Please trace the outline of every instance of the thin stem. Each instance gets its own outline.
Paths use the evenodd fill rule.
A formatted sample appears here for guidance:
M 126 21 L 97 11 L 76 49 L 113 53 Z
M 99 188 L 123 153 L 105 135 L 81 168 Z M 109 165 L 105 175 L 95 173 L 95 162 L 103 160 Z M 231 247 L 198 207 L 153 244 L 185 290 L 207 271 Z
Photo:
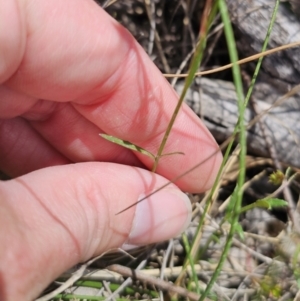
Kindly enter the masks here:
M 177 104 L 173 114 L 167 128 L 161 143 L 154 161 L 154 166 L 153 164 L 152 172 L 156 171 L 160 157 L 161 157 L 172 128 L 175 122 L 176 118 L 178 114 L 187 92 L 194 78 L 197 71 L 202 60 L 203 54 L 206 44 L 207 32 L 212 20 L 216 13 L 217 7 L 216 5 L 212 6 L 212 0 L 208 0 L 206 4 L 202 19 L 201 28 L 199 36 L 199 41 L 194 55 L 191 63 L 188 75 L 185 81 L 184 87 Z

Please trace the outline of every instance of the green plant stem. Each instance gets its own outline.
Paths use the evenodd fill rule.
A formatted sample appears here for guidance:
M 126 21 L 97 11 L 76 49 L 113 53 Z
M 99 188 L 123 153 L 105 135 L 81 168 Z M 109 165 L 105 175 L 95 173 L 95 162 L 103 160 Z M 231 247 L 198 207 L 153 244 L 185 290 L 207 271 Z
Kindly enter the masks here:
M 154 161 L 154 166 L 153 164 L 152 173 L 153 171 L 154 173 L 157 168 L 159 160 L 162 155 L 165 146 L 171 131 L 184 99 L 188 89 L 194 78 L 194 76 L 199 66 L 200 62 L 202 58 L 202 54 L 206 44 L 206 39 L 201 39 L 196 49 L 195 55 L 191 65 L 191 68 L 187 78 L 186 79 L 184 87 L 180 97 L 170 121 L 167 128 L 165 133 Z
M 218 0 L 219 7 L 222 18 L 231 61 L 233 64 L 233 76 L 237 94 L 238 100 L 239 118 L 238 122 L 239 138 L 241 149 L 239 157 L 239 166 L 240 170 L 236 189 L 232 196 L 232 200 L 234 203 L 234 208 L 231 222 L 231 226 L 228 235 L 223 252 L 215 272 L 212 277 L 205 291 L 201 296 L 200 301 L 203 301 L 209 292 L 216 280 L 220 272 L 224 262 L 230 249 L 233 237 L 238 227 L 238 220 L 241 210 L 241 206 L 243 194 L 243 185 L 245 181 L 245 174 L 246 166 L 245 168 L 246 148 L 246 130 L 244 122 L 244 115 L 245 109 L 252 92 L 254 84 L 262 62 L 262 58 L 261 57 L 256 67 L 254 75 L 251 82 L 251 86 L 248 91 L 247 96 L 243 101 L 243 94 L 240 70 L 237 64 L 238 58 L 236 48 L 234 41 L 234 37 L 225 1 L 223 0 Z M 264 44 L 262 49 L 266 49 L 271 31 L 274 23 L 279 1 L 277 0 Z
M 205 292 L 201 295 L 200 301 L 204 300 L 210 291 L 218 276 L 221 271 L 224 262 L 230 249 L 232 240 L 236 230 L 240 211 L 243 193 L 242 187 L 245 180 L 245 168 L 246 146 L 246 131 L 244 121 L 244 113 L 245 109 L 243 93 L 243 89 L 240 71 L 240 69 L 237 63 L 238 59 L 234 36 L 226 4 L 224 0 L 218 0 L 219 9 L 222 19 L 229 52 L 230 59 L 233 64 L 232 71 L 237 94 L 239 114 L 238 127 L 240 133 L 239 136 L 239 141 L 241 149 L 239 156 L 239 164 L 240 170 L 238 178 L 237 188 L 232 196 L 232 200 L 235 204 L 232 216 L 231 225 L 225 245 L 220 260 L 214 273 L 206 288 Z
M 185 250 L 187 254 L 189 263 L 190 263 L 192 274 L 192 278 L 196 286 L 196 291 L 199 295 L 200 294 L 200 290 L 199 283 L 197 275 L 195 268 L 194 261 L 191 255 L 191 251 L 187 236 L 184 233 L 182 236 L 183 242 L 185 249 Z
M 175 122 L 176 118 L 178 114 L 187 92 L 189 88 L 193 81 L 193 80 L 202 60 L 204 50 L 206 46 L 207 32 L 212 20 L 215 15 L 218 7 L 214 5 L 210 13 L 208 22 L 203 30 L 200 33 L 199 41 L 196 48 L 195 53 L 193 57 L 187 77 L 186 76 L 184 87 L 177 104 L 173 114 L 167 128 L 161 143 L 154 161 L 154 166 L 153 164 L 152 172 L 156 171 L 160 157 L 161 157 L 172 128 Z
M 208 196 L 208 201 L 205 206 L 204 209 L 203 214 L 202 214 L 196 231 L 197 235 L 194 238 L 192 245 L 191 253 L 194 258 L 195 260 L 198 247 L 200 243 L 201 236 L 201 232 L 200 232 L 204 224 L 206 215 L 209 209 L 211 203 L 212 197 L 214 194 L 218 186 L 218 182 L 220 181 L 224 167 L 229 157 L 230 153 L 234 140 L 232 139 L 229 143 L 227 147 L 219 170 L 215 180 L 212 188 Z M 237 127 L 236 127 L 233 134 L 234 136 L 238 133 Z

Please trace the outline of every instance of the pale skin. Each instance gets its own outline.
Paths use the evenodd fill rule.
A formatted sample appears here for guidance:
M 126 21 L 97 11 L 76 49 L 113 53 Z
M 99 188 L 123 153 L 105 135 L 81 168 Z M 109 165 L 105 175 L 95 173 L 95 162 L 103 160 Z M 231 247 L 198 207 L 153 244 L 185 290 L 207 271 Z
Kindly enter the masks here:
M 132 152 L 102 139 L 98 134 L 104 132 L 132 142 L 152 152 L 156 152 L 178 99 L 177 95 L 131 35 L 91 0 L 42 1 L 38 0 L 0 0 L 0 7 L 0 169 L 14 179 L 0 183 L 0 289 L 0 300 L 33 300 L 53 280 L 67 269 L 111 249 L 118 248 L 128 244 L 141 245 L 165 240 L 178 234 L 186 227 L 190 219 L 191 207 L 181 190 L 191 192 L 202 192 L 211 187 L 222 158 L 217 145 L 205 127 L 189 108 L 184 105 L 177 119 L 164 152 L 182 151 L 186 154 L 162 158 L 155 175 L 149 171 L 153 163 L 151 159 L 141 154 Z M 156 195 L 120 215 L 115 214 L 135 202 L 142 196 L 213 154 L 215 154 L 197 169 Z

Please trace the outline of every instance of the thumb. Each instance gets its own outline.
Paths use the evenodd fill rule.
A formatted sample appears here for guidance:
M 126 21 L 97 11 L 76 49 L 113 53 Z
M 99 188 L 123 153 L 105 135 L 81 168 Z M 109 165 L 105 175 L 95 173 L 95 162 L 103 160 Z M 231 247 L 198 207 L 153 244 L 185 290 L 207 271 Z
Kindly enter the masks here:
M 178 234 L 187 226 L 191 217 L 191 206 L 186 195 L 175 186 L 171 185 L 130 209 L 121 214 L 115 214 L 140 199 L 145 195 L 166 183 L 167 180 L 158 175 L 142 169 L 110 163 L 81 163 L 72 165 L 51 167 L 36 171 L 11 181 L 0 183 L 0 220 L 5 227 L 0 227 L 0 244 L 10 247 L 6 249 L 1 248 L 0 252 L 1 264 L 0 270 L 5 271 L 0 278 L 0 300 L 29 300 L 37 296 L 45 286 L 67 269 L 94 256 L 99 255 L 105 251 L 127 244 L 140 245 L 165 240 Z

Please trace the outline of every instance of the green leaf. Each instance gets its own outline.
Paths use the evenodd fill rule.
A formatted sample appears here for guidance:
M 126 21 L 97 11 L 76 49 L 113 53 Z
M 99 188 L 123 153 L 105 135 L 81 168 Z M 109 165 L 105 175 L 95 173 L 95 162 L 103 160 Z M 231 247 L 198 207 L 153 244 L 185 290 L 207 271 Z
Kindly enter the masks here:
M 265 199 L 260 199 L 253 203 L 242 208 L 241 209 L 241 213 L 245 212 L 254 208 L 264 208 L 268 210 L 270 210 L 274 208 L 286 207 L 288 205 L 287 202 L 281 199 L 275 198 L 263 198 Z
M 260 199 L 253 203 L 253 205 L 257 208 L 263 208 L 268 209 L 268 210 L 272 208 L 268 200 L 269 199 Z
M 242 240 L 245 240 L 245 237 L 244 232 L 242 227 L 238 222 L 235 227 L 236 227 L 236 231 L 239 236 Z
M 233 214 L 235 211 L 235 207 L 237 202 L 237 198 L 238 184 L 235 187 L 233 192 L 230 198 L 228 205 L 226 209 L 225 216 L 225 220 L 226 220 L 231 224 L 232 222 Z
M 211 240 L 218 244 L 219 242 L 220 244 L 220 240 L 219 236 L 213 233 L 211 237 Z
M 266 200 L 269 204 L 269 208 L 268 209 L 278 208 L 282 207 L 286 207 L 288 204 L 285 200 L 274 198 L 267 198 L 262 200 Z
M 143 154 L 148 156 L 152 158 L 153 159 L 155 159 L 155 155 L 154 155 L 150 152 L 130 142 L 110 135 L 104 134 L 98 134 L 103 138 L 111 142 L 117 144 L 121 146 Z

